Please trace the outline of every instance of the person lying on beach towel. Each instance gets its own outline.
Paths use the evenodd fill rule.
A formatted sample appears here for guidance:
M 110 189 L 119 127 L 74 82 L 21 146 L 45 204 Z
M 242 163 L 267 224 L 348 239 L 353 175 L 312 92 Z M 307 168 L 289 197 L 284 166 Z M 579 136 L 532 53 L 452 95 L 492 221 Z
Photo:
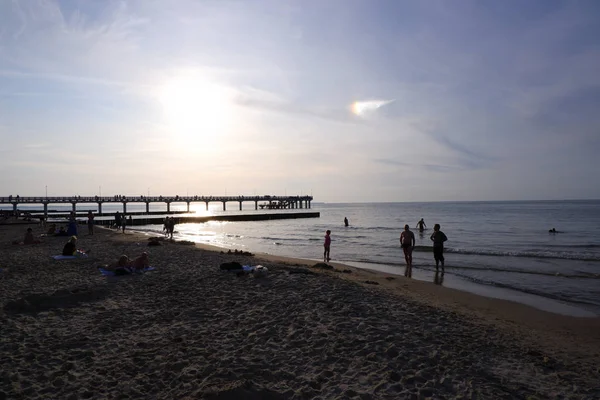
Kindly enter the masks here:
M 82 250 L 78 250 L 76 246 L 77 242 L 77 237 L 75 236 L 71 236 L 71 237 L 68 242 L 67 242 L 63 248 L 62 255 L 65 256 L 84 256 L 88 254 L 89 250 L 88 251 Z
M 133 273 L 142 271 L 149 268 L 149 258 L 147 253 L 143 252 L 141 255 L 132 260 L 126 255 L 122 255 L 116 263 L 106 267 L 106 270 L 113 271 L 117 275 L 125 275 Z

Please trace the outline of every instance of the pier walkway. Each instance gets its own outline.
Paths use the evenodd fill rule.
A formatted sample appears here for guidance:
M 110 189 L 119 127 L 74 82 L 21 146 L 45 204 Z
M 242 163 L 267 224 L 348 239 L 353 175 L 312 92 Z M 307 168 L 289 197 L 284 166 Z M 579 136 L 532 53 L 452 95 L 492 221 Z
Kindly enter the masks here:
M 15 213 L 20 204 L 43 204 L 44 213 L 47 217 L 49 204 L 72 204 L 73 211 L 76 211 L 78 204 L 93 203 L 98 204 L 98 213 L 102 215 L 102 205 L 105 203 L 121 203 L 123 206 L 123 213 L 127 213 L 127 205 L 131 203 L 146 203 L 146 212 L 150 213 L 150 203 L 165 203 L 167 206 L 167 213 L 170 213 L 171 204 L 176 203 L 187 203 L 187 212 L 189 212 L 191 203 L 205 203 L 207 211 L 210 202 L 220 202 L 223 206 L 223 211 L 226 211 L 226 203 L 231 202 L 238 202 L 240 211 L 244 202 L 254 202 L 254 206 L 255 210 L 262 209 L 310 209 L 313 196 L 242 196 L 164 196 L 118 196 L 58 196 L 48 197 L 44 196 L 34 197 L 24 197 L 16 196 L 0 197 L 0 204 L 11 204 Z M 259 205 L 260 202 L 264 203 Z

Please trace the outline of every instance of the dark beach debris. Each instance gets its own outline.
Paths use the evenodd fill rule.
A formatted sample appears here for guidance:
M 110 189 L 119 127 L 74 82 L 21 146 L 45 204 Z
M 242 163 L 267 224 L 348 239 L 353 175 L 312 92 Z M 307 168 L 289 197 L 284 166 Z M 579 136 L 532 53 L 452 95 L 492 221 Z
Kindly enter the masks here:
M 232 270 L 242 270 L 242 266 L 239 262 L 233 261 L 234 262 L 229 262 L 223 263 L 220 265 L 220 269 L 223 270 L 231 271 Z
M 176 244 L 185 245 L 194 245 L 196 244 L 192 241 L 185 240 L 181 240 L 179 241 L 175 241 Z
M 84 287 L 80 288 L 66 289 L 57 290 L 51 294 L 41 293 L 34 293 L 14 301 L 9 302 L 4 306 L 4 311 L 11 314 L 36 313 L 53 309 L 69 308 L 78 307 L 83 303 L 96 301 L 104 299 L 108 293 L 105 287 Z
M 154 237 L 148 239 L 148 246 L 161 246 L 160 238 Z
M 375 281 L 374 281 L 366 280 L 368 281 L 364 281 L 364 283 L 374 285 L 379 285 L 379 283 Z
M 288 270 L 288 274 L 300 274 L 311 275 L 315 275 L 315 273 L 309 270 L 300 268 L 293 268 L 295 269 L 290 269 Z
M 389 276 L 385 278 L 386 280 L 390 281 L 396 279 L 393 277 Z
M 334 270 L 334 267 L 325 263 L 316 263 L 318 264 L 314 264 L 311 268 L 321 269 L 326 270 Z
M 352 273 L 352 270 L 348 269 L 345 269 L 340 272 L 344 273 Z
M 233 252 L 230 248 L 227 253 L 227 254 L 231 254 L 247 256 L 254 256 L 254 254 L 250 252 L 246 251 L 239 250 L 235 249 Z M 225 254 L 222 250 L 220 253 L 221 254 Z

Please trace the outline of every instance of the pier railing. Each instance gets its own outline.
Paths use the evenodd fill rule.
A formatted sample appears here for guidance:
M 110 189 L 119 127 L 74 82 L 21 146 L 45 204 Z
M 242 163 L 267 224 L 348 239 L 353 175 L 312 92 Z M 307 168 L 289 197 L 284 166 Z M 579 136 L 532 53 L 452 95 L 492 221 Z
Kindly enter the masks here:
M 273 196 L 269 195 L 259 196 L 247 196 L 243 195 L 235 196 L 181 196 L 177 195 L 173 196 L 146 196 L 142 195 L 138 196 L 128 196 L 116 195 L 114 196 L 35 196 L 31 197 L 9 196 L 0 197 L 0 204 L 11 204 L 16 213 L 19 204 L 42 204 L 44 209 L 44 214 L 47 215 L 49 204 L 72 204 L 72 211 L 76 211 L 77 204 L 84 203 L 94 203 L 98 204 L 98 212 L 102 214 L 102 204 L 107 203 L 121 203 L 123 206 L 123 212 L 127 213 L 127 203 L 146 203 L 146 212 L 149 212 L 150 203 L 165 203 L 167 206 L 167 212 L 170 212 L 171 203 L 186 203 L 188 212 L 190 209 L 190 204 L 202 202 L 206 204 L 207 211 L 210 202 L 219 202 L 223 204 L 223 211 L 226 211 L 226 203 L 231 202 L 238 202 L 241 211 L 243 202 L 254 202 L 255 209 L 296 209 L 311 208 L 312 196 Z

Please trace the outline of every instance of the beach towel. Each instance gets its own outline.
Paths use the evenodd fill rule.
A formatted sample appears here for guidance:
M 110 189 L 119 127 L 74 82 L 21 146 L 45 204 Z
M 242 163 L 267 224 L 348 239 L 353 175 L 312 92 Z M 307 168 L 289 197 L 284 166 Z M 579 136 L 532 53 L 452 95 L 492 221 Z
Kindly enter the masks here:
M 117 276 L 114 271 L 107 270 L 103 268 L 98 268 L 101 274 L 105 276 Z M 155 268 L 150 266 L 150 267 L 145 268 L 141 271 L 145 272 L 155 270 Z M 126 275 L 119 275 L 122 276 L 128 276 Z
M 61 260 L 76 259 L 83 258 L 87 257 L 87 254 L 81 254 L 83 255 L 73 256 L 55 255 L 51 257 L 56 260 Z

